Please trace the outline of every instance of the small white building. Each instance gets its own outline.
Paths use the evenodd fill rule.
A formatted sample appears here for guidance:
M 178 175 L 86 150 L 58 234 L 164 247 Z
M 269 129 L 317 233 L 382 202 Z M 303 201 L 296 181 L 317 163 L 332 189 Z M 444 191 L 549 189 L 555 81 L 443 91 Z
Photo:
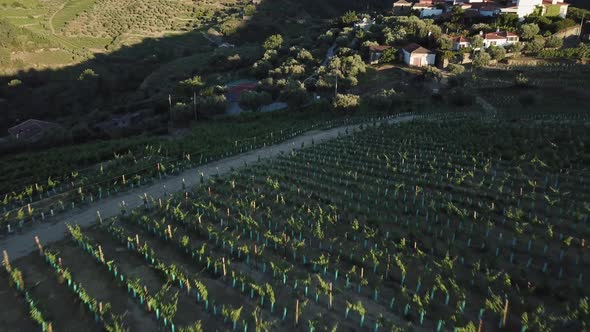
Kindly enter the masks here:
M 533 13 L 539 8 L 541 9 L 541 15 L 554 16 L 558 16 L 562 18 L 566 17 L 569 5 L 568 3 L 564 2 L 564 0 L 512 0 L 512 4 L 516 6 L 516 13 L 521 19 Z
M 444 10 L 436 7 L 437 4 L 444 4 L 444 0 L 442 3 L 440 0 L 422 0 L 413 5 L 412 9 L 420 12 L 420 18 L 429 17 L 439 16 L 443 14 Z
M 479 8 L 479 14 L 482 16 L 487 17 L 491 17 L 499 15 L 501 13 L 501 9 L 498 7 L 494 5 L 486 5 Z
M 484 48 L 487 48 L 491 46 L 499 46 L 506 47 L 514 44 L 519 42 L 519 36 L 513 33 L 506 31 L 498 31 L 500 32 L 489 33 L 483 34 L 484 44 Z
M 455 37 L 451 38 L 452 42 L 452 49 L 453 51 L 457 51 L 461 49 L 470 47 L 471 45 L 468 39 L 462 36 L 457 36 L 459 37 Z
M 403 61 L 410 66 L 416 66 L 421 67 L 435 64 L 436 57 L 436 53 L 425 48 L 415 43 L 412 43 L 402 48 Z
M 420 11 L 420 18 L 432 17 L 439 16 L 443 14 L 443 9 L 433 8 L 428 8 L 430 9 L 425 9 Z
M 375 24 L 375 20 L 374 19 L 370 19 L 366 17 L 364 17 L 361 22 L 356 23 L 354 24 L 354 28 L 357 30 L 361 30 L 368 31 L 372 25 L 373 26 Z

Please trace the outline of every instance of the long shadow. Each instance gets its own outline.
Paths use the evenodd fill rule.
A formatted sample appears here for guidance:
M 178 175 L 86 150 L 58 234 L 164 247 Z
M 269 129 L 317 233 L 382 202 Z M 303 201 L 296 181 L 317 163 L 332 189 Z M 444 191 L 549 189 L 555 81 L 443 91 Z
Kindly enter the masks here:
M 204 38 L 201 31 L 195 30 L 176 35 L 146 39 L 135 45 L 123 47 L 110 53 L 94 55 L 92 59 L 60 69 L 24 70 L 15 75 L 0 77 L 0 137 L 8 134 L 7 129 L 29 118 L 59 122 L 65 129 L 72 130 L 76 142 L 106 137 L 95 125 L 102 121 L 109 121 L 114 115 L 142 111 L 142 115 L 158 119 L 158 115 L 165 117 L 168 110 L 168 94 L 173 93 L 172 88 L 177 81 L 196 75 L 224 74 L 231 75 L 250 66 L 262 53 L 261 43 L 268 35 L 281 32 L 297 42 L 304 42 L 313 48 L 321 24 L 349 9 L 358 9 L 376 8 L 385 2 L 378 0 L 301 0 L 263 0 L 251 17 L 241 23 L 233 34 L 225 37 L 228 42 L 236 45 L 236 49 L 222 49 Z M 159 70 L 166 70 L 167 66 L 172 68 L 177 65 L 184 70 L 164 76 Z M 80 76 L 85 69 L 91 69 L 99 76 L 80 80 Z M 9 87 L 7 83 L 16 77 L 24 83 L 16 87 Z M 165 127 L 165 121 L 152 121 L 151 127 Z M 240 55 L 238 62 L 228 60 L 228 56 L 236 53 Z M 79 132 L 80 123 L 87 123 L 89 129 Z M 297 23 L 297 18 L 307 18 L 307 21 Z M 149 123 L 144 129 L 150 129 Z

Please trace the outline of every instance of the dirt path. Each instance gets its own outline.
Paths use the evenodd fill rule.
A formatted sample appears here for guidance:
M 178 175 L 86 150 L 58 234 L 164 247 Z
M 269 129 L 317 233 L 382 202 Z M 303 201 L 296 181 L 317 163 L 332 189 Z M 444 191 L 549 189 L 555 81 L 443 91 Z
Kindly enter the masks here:
M 481 97 L 480 96 L 476 96 L 476 101 L 486 112 L 489 115 L 493 118 L 495 118 L 497 116 L 498 112 L 497 108 L 491 104 Z
M 57 217 L 60 221 L 49 223 L 41 223 L 21 233 L 10 236 L 0 241 L 0 251 L 7 250 L 13 260 L 27 255 L 36 249 L 34 242 L 34 236 L 38 235 L 44 244 L 61 240 L 67 232 L 66 224 L 78 224 L 82 227 L 93 225 L 97 220 L 97 211 L 100 211 L 101 217 L 105 219 L 118 215 L 120 211 L 120 204 L 123 200 L 129 210 L 143 204 L 142 194 L 157 198 L 165 196 L 182 190 L 182 179 L 188 187 L 200 184 L 200 174 L 203 173 L 205 179 L 218 174 L 224 174 L 244 166 L 254 164 L 260 159 L 277 157 L 292 150 L 301 148 L 302 144 L 308 146 L 331 140 L 344 135 L 351 134 L 354 130 L 358 130 L 361 125 L 350 125 L 322 131 L 317 130 L 308 132 L 279 144 L 266 147 L 244 153 L 204 165 L 193 169 L 187 170 L 177 176 L 172 176 L 147 187 L 139 188 L 111 198 L 100 201 L 86 208 L 65 213 Z M 413 120 L 415 116 L 408 115 L 385 120 L 383 122 L 392 123 L 406 122 Z
M 49 25 L 52 35 L 56 35 L 55 28 L 54 30 L 53 20 L 57 13 L 58 13 L 62 10 L 63 10 L 68 1 L 64 1 L 56 11 L 50 16 L 49 21 Z

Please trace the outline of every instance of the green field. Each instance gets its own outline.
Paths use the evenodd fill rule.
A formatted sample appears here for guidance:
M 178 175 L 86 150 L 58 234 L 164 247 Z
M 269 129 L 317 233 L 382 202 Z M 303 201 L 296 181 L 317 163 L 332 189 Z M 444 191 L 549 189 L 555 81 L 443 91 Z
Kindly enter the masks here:
M 67 24 L 75 19 L 82 12 L 90 10 L 95 4 L 95 0 L 67 0 L 64 7 L 56 12 L 53 17 L 52 21 L 51 21 L 55 30 L 60 30 L 64 28 Z

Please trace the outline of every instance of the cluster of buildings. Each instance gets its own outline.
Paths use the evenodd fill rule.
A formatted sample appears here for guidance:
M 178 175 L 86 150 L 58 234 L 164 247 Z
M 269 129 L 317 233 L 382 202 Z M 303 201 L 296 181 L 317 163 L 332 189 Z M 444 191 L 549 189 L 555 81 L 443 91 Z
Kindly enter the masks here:
M 436 52 L 425 48 L 415 43 L 411 43 L 401 49 L 400 55 L 403 61 L 410 66 L 420 66 L 435 65 L 436 57 Z M 480 32 L 483 42 L 483 49 L 495 46 L 507 47 L 519 42 L 520 38 L 517 34 L 506 31 L 495 31 L 497 32 L 486 33 Z M 375 45 L 369 47 L 369 62 L 372 64 L 378 63 L 385 51 L 391 48 L 391 46 L 383 45 Z M 452 43 L 452 50 L 457 51 L 466 48 L 473 48 L 469 39 L 463 36 L 451 37 Z M 478 47 L 473 49 L 479 50 Z
M 398 0 L 393 5 L 394 13 L 404 14 L 412 10 L 416 10 L 420 12 L 420 17 L 430 17 L 443 15 L 451 10 L 451 6 L 459 6 L 470 14 L 490 17 L 502 14 L 515 14 L 521 19 L 537 11 L 544 16 L 558 16 L 564 18 L 566 17 L 569 4 L 561 0 L 509 0 L 505 5 L 494 0 L 420 0 L 417 2 L 411 2 L 408 0 Z

